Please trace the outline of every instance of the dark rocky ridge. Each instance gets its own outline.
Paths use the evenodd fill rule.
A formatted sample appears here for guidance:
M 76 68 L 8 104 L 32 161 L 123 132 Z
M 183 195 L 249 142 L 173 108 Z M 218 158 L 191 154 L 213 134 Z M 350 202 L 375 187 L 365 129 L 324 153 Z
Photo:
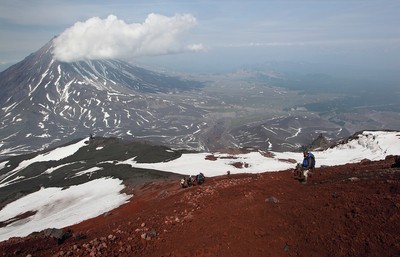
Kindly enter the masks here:
M 147 163 L 167 161 L 181 156 L 181 152 L 171 150 L 163 146 L 159 146 L 144 142 L 128 141 L 115 138 L 108 138 L 96 137 L 91 140 L 87 139 L 87 145 L 79 149 L 76 153 L 61 160 L 57 161 L 37 162 L 32 164 L 15 174 L 9 177 L 3 182 L 12 181 L 18 177 L 23 176 L 28 179 L 20 179 L 11 185 L 0 188 L 0 209 L 8 203 L 13 201 L 23 196 L 36 191 L 43 187 L 65 187 L 82 184 L 92 180 L 104 177 L 110 177 L 122 179 L 126 185 L 133 186 L 156 180 L 165 179 L 178 178 L 178 175 L 171 173 L 152 170 L 133 168 L 129 165 L 117 163 L 134 157 L 137 162 Z M 40 154 L 46 153 L 51 150 L 13 157 L 7 159 L 7 166 L 1 170 L 0 178 L 3 179 L 4 174 L 16 168 L 23 160 L 30 159 Z M 88 176 L 75 176 L 77 170 L 87 170 L 94 167 L 102 167 Z M 59 167 L 56 172 L 49 174 L 44 171 L 55 167 Z M 78 142 L 80 140 L 74 140 L 70 144 Z

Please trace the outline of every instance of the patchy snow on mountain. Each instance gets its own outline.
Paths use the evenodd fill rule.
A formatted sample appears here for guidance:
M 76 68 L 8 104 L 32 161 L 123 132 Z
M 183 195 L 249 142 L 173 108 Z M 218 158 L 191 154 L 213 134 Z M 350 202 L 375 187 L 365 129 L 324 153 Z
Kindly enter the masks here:
M 267 158 L 260 152 L 251 152 L 251 153 L 235 155 L 223 154 L 212 154 L 218 159 L 212 160 L 206 160 L 207 153 L 183 154 L 181 158 L 173 160 L 169 162 L 155 163 L 136 163 L 134 159 L 123 162 L 125 164 L 129 164 L 136 168 L 154 169 L 182 174 L 189 174 L 194 175 L 201 172 L 208 176 L 215 176 L 224 175 L 229 170 L 232 174 L 237 173 L 259 173 L 264 172 L 279 171 L 293 168 L 294 164 L 288 161 L 293 159 L 300 163 L 303 157 L 301 153 L 289 152 L 272 152 L 273 158 Z M 400 155 L 400 132 L 365 131 L 356 138 L 345 144 L 341 144 L 336 147 L 314 153 L 316 160 L 316 167 L 324 165 L 328 166 L 359 162 L 364 159 L 374 160 L 379 160 L 383 159 L 388 155 Z M 242 168 L 237 168 L 231 165 L 235 163 L 242 163 L 248 166 L 242 165 Z
M 0 222 L 7 225 L 0 229 L 0 241 L 16 236 L 25 236 L 32 232 L 51 227 L 62 228 L 99 215 L 119 206 L 127 201 L 131 197 L 120 192 L 124 187 L 119 179 L 101 178 L 76 186 L 72 186 L 66 189 L 56 188 L 47 188 L 30 194 L 5 206 L 0 212 Z M 135 168 L 150 169 L 177 173 L 184 175 L 194 175 L 202 172 L 207 177 L 225 175 L 229 170 L 231 174 L 240 173 L 257 173 L 287 170 L 294 168 L 296 162 L 301 162 L 303 157 L 301 153 L 296 152 L 270 152 L 254 151 L 246 154 L 198 153 L 184 154 L 179 158 L 168 161 L 156 163 L 137 163 L 134 156 L 124 161 L 110 160 L 102 162 L 117 165 L 128 164 Z M 324 151 L 314 152 L 316 158 L 317 168 L 324 165 L 330 166 L 361 162 L 364 158 L 372 161 L 385 159 L 387 155 L 400 155 L 400 132 L 364 131 L 346 142 Z M 69 146 L 61 147 L 23 162 L 11 172 L 16 172 L 31 163 L 59 159 L 69 156 L 85 145 L 85 139 Z M 76 176 L 85 175 L 89 176 L 102 168 L 96 166 L 79 172 Z M 27 213 L 31 215 L 17 221 L 13 220 Z M 63 166 L 58 166 L 47 170 L 48 174 Z M 7 167 L 7 161 L 0 163 L 0 169 Z
M 16 168 L 5 174 L 0 176 L 0 187 L 2 187 L 6 185 L 9 185 L 9 182 L 3 183 L 5 181 L 11 176 L 16 174 L 17 173 L 21 170 L 27 167 L 33 163 L 40 162 L 53 161 L 60 160 L 69 156 L 73 154 L 77 151 L 83 146 L 85 145 L 85 141 L 89 140 L 88 139 L 84 139 L 76 143 L 62 147 L 57 148 L 49 152 L 42 154 L 39 155 L 31 159 L 26 160 L 21 162 Z
M 75 176 L 81 176 L 86 174 L 87 175 L 90 177 L 93 173 L 99 170 L 102 170 L 102 168 L 98 167 L 94 167 L 87 170 L 84 170 L 77 173 L 76 174 Z
M 91 133 L 117 137 L 134 138 L 155 133 L 154 137 L 148 136 L 145 140 L 177 148 L 183 148 L 179 143 L 185 140 L 187 135 L 192 133 L 191 129 L 168 130 L 168 125 L 176 123 L 181 126 L 192 123 L 195 116 L 198 124 L 203 123 L 205 110 L 195 105 L 186 98 L 192 95 L 194 91 L 204 87 L 204 83 L 197 80 L 189 80 L 179 76 L 174 76 L 141 68 L 120 60 L 107 59 L 95 60 L 84 60 L 70 63 L 57 61 L 53 54 L 56 38 L 54 38 L 40 49 L 15 65 L 0 73 L 0 159 L 41 150 L 60 144 L 67 143 L 70 138 L 84 137 Z M 190 143 L 190 149 L 199 149 L 202 136 L 196 136 L 196 140 Z M 152 128 L 167 128 L 156 132 Z M 134 131 L 130 136 L 125 132 L 129 130 Z M 179 111 L 184 105 L 186 110 Z M 175 94 L 179 91 L 179 99 Z
M 59 228 L 75 224 L 90 218 L 94 217 L 111 210 L 127 202 L 131 196 L 119 192 L 124 188 L 121 181 L 117 179 L 103 178 L 65 189 L 57 188 L 43 188 L 36 192 L 19 199 L 9 204 L 0 211 L 0 221 L 7 222 L 24 213 L 30 212 L 34 214 L 24 218 L 7 226 L 0 228 L 0 241 L 6 240 L 11 237 L 20 236 L 26 236 L 35 231 L 39 231 L 50 227 Z

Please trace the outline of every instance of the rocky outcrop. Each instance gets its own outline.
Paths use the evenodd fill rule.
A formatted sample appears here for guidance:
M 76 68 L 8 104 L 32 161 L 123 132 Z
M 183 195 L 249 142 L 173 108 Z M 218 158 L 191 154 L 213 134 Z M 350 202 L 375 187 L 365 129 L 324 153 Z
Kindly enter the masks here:
M 313 140 L 313 141 L 309 147 L 310 150 L 325 150 L 329 148 L 332 145 L 326 137 L 321 133 L 317 138 Z

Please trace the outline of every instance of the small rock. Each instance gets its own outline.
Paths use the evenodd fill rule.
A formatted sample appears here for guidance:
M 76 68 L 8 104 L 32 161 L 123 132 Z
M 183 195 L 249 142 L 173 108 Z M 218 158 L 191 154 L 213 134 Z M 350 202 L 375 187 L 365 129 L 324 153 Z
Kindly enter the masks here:
M 163 190 L 159 193 L 160 198 L 161 196 L 162 198 L 167 196 L 168 195 L 167 191 Z
M 190 213 L 183 218 L 183 219 L 187 221 L 191 221 L 194 220 L 194 217 L 192 213 Z
M 149 233 L 149 235 L 153 238 L 155 238 L 157 235 L 158 234 L 155 228 L 152 228 Z
M 259 237 L 263 237 L 267 235 L 268 234 L 264 231 L 258 230 L 260 231 L 256 231 L 254 232 L 255 236 Z
M 278 203 L 280 202 L 276 197 L 272 196 L 268 197 L 265 201 L 267 202 Z
M 75 233 L 74 232 L 73 237 L 79 240 L 87 238 L 86 237 L 84 234 L 80 233 Z
M 132 248 L 129 244 L 126 248 L 126 252 L 130 253 L 132 250 Z
M 284 247 L 284 251 L 287 252 L 289 251 L 289 245 L 286 243 Z
M 70 230 L 66 230 L 53 228 L 50 228 L 43 230 L 44 235 L 48 237 L 50 237 L 56 239 L 59 244 L 63 243 L 66 239 L 72 236 L 71 232 Z
M 363 158 L 360 162 L 360 164 L 367 164 L 371 163 L 371 160 L 370 160 L 366 158 L 364 160 Z
M 394 168 L 399 168 L 400 166 L 400 156 L 396 156 L 394 164 L 393 163 L 391 167 Z

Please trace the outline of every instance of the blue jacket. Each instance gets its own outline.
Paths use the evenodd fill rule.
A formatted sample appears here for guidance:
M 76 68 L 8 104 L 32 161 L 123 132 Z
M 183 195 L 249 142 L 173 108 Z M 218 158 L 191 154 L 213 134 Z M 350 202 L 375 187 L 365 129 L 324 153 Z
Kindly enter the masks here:
M 304 157 L 302 165 L 303 168 L 315 168 L 315 159 L 314 155 L 310 152 L 308 152 L 306 157 Z M 308 163 L 311 162 L 311 165 Z

